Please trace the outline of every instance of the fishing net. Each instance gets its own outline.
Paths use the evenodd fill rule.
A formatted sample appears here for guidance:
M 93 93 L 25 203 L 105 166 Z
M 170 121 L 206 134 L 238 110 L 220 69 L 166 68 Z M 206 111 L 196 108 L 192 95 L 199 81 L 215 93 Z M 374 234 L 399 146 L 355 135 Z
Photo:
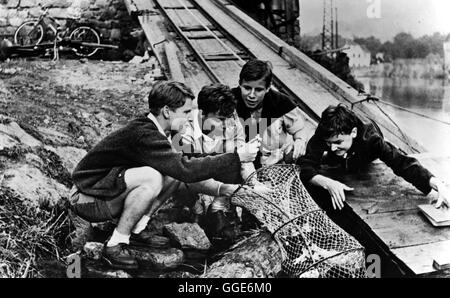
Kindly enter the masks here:
M 364 248 L 351 236 L 329 219 L 325 213 L 314 201 L 304 187 L 300 179 L 298 166 L 292 165 L 275 165 L 260 169 L 247 179 L 243 186 L 247 191 L 237 191 L 231 198 L 232 203 L 247 209 L 251 213 L 271 232 L 281 249 L 283 262 L 282 266 L 285 273 L 292 277 L 329 278 L 357 278 L 366 277 Z M 273 189 L 267 197 L 257 194 L 251 187 L 255 180 Z

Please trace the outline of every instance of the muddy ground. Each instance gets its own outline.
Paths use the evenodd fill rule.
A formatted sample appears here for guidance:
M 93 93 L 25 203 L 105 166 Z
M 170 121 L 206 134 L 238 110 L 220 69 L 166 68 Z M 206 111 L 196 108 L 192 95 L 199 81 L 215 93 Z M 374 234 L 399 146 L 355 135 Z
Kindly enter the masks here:
M 48 138 L 43 142 L 52 145 L 69 145 L 80 148 L 88 149 L 104 136 L 124 124 L 133 117 L 146 112 L 146 96 L 154 81 L 155 75 L 158 71 L 157 66 L 151 61 L 143 63 L 130 63 L 118 61 L 68 60 L 61 60 L 54 62 L 43 59 L 30 59 L 26 60 L 16 60 L 0 63 L 0 108 L 1 114 L 15 118 L 19 121 L 32 126 L 45 133 L 58 136 L 58 138 Z
M 62 59 L 56 62 L 44 58 L 18 59 L 0 63 L 0 249 L 0 277 L 49 277 L 64 276 L 64 261 L 67 254 L 73 251 L 69 235 L 73 230 L 63 206 L 66 202 L 71 185 L 70 172 L 82 156 L 103 137 L 125 124 L 132 118 L 147 111 L 146 97 L 156 77 L 161 78 L 159 67 L 150 59 L 143 63 L 133 63 L 110 61 L 78 60 Z
M 147 112 L 147 96 L 154 82 L 164 78 L 154 58 L 138 63 L 142 58 L 138 56 L 131 62 L 102 61 L 65 59 L 55 62 L 44 59 L 17 59 L 0 63 L 0 253 L 0 277 L 65 277 L 69 254 L 76 252 L 84 258 L 83 276 L 90 277 L 189 277 L 201 275 L 215 258 L 215 254 L 226 248 L 222 246 L 205 249 L 211 245 L 202 228 L 192 221 L 191 215 L 185 204 L 171 201 L 162 208 L 150 222 L 148 228 L 155 236 L 155 248 L 132 251 L 146 267 L 137 272 L 110 271 L 98 261 L 103 243 L 112 231 L 114 224 L 106 223 L 79 237 L 75 222 L 68 214 L 67 201 L 71 184 L 70 173 L 79 161 L 93 145 L 108 134 L 124 125 L 131 119 Z M 240 235 L 241 240 L 255 233 L 250 229 Z

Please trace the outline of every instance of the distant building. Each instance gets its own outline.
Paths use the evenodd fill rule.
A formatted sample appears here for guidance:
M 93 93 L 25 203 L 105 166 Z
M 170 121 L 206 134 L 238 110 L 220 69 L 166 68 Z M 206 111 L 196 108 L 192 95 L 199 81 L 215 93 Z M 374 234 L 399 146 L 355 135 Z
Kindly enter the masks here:
M 385 62 L 385 54 L 381 52 L 378 52 L 375 57 L 376 64 L 383 63 Z
M 370 66 L 371 62 L 371 53 L 365 47 L 355 43 L 347 43 L 344 47 L 349 49 L 344 50 L 344 51 L 347 55 L 349 59 L 349 66 L 353 68 L 362 67 L 366 67 Z

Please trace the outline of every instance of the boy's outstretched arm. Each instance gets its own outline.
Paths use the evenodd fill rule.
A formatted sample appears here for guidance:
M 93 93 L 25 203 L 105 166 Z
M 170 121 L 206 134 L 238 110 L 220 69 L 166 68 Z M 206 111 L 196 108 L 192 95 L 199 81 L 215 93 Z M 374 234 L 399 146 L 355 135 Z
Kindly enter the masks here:
M 323 154 L 326 149 L 325 143 L 315 134 L 308 142 L 305 156 L 300 157 L 298 164 L 299 164 L 301 168 L 300 175 L 303 183 L 308 183 L 326 189 L 330 194 L 334 210 L 337 208 L 341 209 L 344 207 L 345 195 L 345 191 L 352 191 L 353 189 L 344 184 L 332 179 L 319 174 L 319 168 L 321 164 Z
M 345 191 L 353 191 L 354 189 L 340 182 L 324 176 L 322 175 L 316 175 L 310 180 L 310 184 L 321 187 L 327 190 L 330 194 L 334 210 L 335 209 L 341 209 L 344 207 L 345 195 Z
M 201 193 L 212 196 L 231 196 L 240 186 L 236 184 L 227 184 L 217 181 L 213 179 L 206 180 L 194 183 L 187 183 L 188 188 L 196 192 Z

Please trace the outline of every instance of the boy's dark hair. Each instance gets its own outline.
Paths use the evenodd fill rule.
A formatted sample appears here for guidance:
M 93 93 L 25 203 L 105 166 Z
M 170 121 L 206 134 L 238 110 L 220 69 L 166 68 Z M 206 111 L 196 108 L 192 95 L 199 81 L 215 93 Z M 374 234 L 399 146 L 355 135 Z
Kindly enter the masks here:
M 153 87 L 148 96 L 148 103 L 150 111 L 153 115 L 159 115 L 161 108 L 167 105 L 171 110 L 174 110 L 181 107 L 185 104 L 187 98 L 195 99 L 195 97 L 191 89 L 184 84 L 180 82 L 170 81 L 162 81 L 156 83 Z
M 242 84 L 243 81 L 256 81 L 262 79 L 264 79 L 267 88 L 269 88 L 272 82 L 272 76 L 273 78 L 272 69 L 272 64 L 269 62 L 258 60 L 249 60 L 243 67 L 240 73 L 239 78 L 239 84 Z
M 350 134 L 353 128 L 358 127 L 360 123 L 359 119 L 353 111 L 342 105 L 336 106 L 330 106 L 323 111 L 321 119 L 318 126 L 317 131 L 318 135 L 323 139 L 327 139 L 336 136 L 340 134 Z
M 198 95 L 198 108 L 202 110 L 204 115 L 206 115 L 209 113 L 218 113 L 219 116 L 227 117 L 231 117 L 236 107 L 236 100 L 231 90 L 227 85 L 221 84 L 211 84 L 213 85 L 204 86 Z

